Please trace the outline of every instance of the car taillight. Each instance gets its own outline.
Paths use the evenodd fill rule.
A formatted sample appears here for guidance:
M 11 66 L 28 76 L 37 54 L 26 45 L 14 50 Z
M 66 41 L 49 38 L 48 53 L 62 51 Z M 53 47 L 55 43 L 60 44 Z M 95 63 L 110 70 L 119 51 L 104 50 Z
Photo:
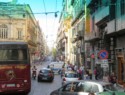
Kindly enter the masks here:
M 66 81 L 65 77 L 64 79 L 63 77 L 63 81 Z

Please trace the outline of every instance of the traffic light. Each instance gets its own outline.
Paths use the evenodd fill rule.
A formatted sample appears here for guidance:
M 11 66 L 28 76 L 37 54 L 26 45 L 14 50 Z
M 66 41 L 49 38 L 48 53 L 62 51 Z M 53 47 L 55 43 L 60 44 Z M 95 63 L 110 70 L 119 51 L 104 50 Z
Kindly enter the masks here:
M 58 16 L 56 11 L 55 13 L 55 17 L 57 17 Z

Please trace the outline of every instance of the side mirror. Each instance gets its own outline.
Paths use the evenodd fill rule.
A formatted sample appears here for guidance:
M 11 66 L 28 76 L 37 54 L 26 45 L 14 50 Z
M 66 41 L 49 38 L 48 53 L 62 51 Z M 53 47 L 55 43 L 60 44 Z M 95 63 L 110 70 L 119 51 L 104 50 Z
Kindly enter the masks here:
M 58 89 L 58 91 L 62 91 L 63 88 L 62 87 Z

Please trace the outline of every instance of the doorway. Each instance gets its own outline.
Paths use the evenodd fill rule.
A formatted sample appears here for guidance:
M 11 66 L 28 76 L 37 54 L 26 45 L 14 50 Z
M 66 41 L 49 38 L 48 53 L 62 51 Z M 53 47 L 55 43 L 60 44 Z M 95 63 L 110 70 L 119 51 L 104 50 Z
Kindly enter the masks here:
M 119 84 L 123 84 L 123 83 L 125 79 L 125 66 L 124 57 L 122 55 L 121 57 L 117 57 L 118 61 L 118 82 Z

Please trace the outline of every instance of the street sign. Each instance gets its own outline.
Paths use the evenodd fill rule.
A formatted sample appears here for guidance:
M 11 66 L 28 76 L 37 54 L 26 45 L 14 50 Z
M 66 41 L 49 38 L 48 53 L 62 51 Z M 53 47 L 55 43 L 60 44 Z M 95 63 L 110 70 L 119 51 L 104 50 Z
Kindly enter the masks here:
M 108 64 L 108 59 L 103 59 L 101 60 L 103 64 L 106 63 L 104 64 Z
M 107 50 L 101 50 L 98 55 L 100 59 L 107 59 L 108 58 L 108 54 Z

